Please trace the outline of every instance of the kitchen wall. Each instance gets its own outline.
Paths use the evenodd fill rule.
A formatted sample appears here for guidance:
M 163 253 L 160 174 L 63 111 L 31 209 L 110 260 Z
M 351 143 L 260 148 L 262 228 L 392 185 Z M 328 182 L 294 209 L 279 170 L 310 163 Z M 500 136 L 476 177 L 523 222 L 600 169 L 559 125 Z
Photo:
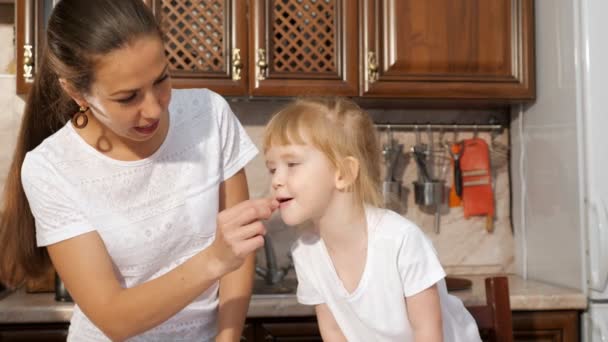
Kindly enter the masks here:
M 14 37 L 14 31 L 13 27 L 14 17 L 14 8 L 12 4 L 0 4 L 0 188 L 4 184 L 12 153 L 17 134 L 17 129 L 19 125 L 20 116 L 23 106 L 23 101 L 15 95 L 15 82 Z
M 585 86 L 581 83 L 589 62 L 589 44 L 582 31 L 580 10 L 584 1 L 556 0 L 556 1 L 535 1 L 536 65 L 537 99 L 532 105 L 513 107 L 512 137 L 513 143 L 512 173 L 513 177 L 513 216 L 516 240 L 516 272 L 525 277 L 579 289 L 586 289 L 585 248 L 584 214 L 583 197 L 585 193 L 583 158 L 586 158 L 582 142 L 585 137 L 582 130 L 584 119 L 578 114 L 588 110 L 582 102 L 581 94 Z M 598 92 L 597 101 L 604 101 L 604 85 L 594 88 Z M 602 35 L 604 31 L 598 30 L 593 34 Z M 593 120 L 600 130 L 606 129 Z
M 433 242 L 441 260 L 448 273 L 455 274 L 513 272 L 514 248 L 510 218 L 510 182 L 508 168 L 508 155 L 498 153 L 504 149 L 497 149 L 492 155 L 495 167 L 496 214 L 493 233 L 486 233 L 485 228 L 485 217 L 475 217 L 464 220 L 461 208 L 442 208 L 441 217 L 441 231 L 436 235 L 433 230 L 434 214 L 422 211 L 414 203 L 411 181 L 417 178 L 413 160 L 404 154 L 397 169 L 404 188 L 401 212 L 408 218 L 420 225 Z M 24 105 L 23 99 L 15 95 L 12 6 L 0 4 L 0 109 L 0 183 L 0 187 L 3 186 L 15 141 L 21 113 Z M 485 110 L 387 110 L 370 110 L 377 122 L 385 122 L 397 119 L 414 118 L 419 122 L 428 122 L 440 117 L 447 122 L 468 122 L 479 117 L 500 116 L 505 113 Z M 270 113 L 283 105 L 283 101 L 260 100 L 248 101 L 229 99 L 231 105 L 255 143 L 259 146 L 264 125 Z M 285 265 L 288 248 L 295 236 L 295 231 L 283 225 L 275 215 L 269 222 L 269 230 L 274 242 L 279 262 Z M 269 179 L 261 154 L 246 168 L 252 197 L 268 195 Z M 411 132 L 395 132 L 394 137 L 405 146 L 404 150 L 408 151 L 415 141 L 415 134 Z M 509 130 L 504 130 L 494 140 L 494 146 L 500 147 L 509 146 Z M 492 146 L 490 133 L 479 131 L 479 137 L 483 138 Z M 459 139 L 471 137 L 474 132 L 459 132 Z M 452 132 L 445 132 L 444 140 L 452 140 Z M 259 252 L 259 261 L 263 264 L 264 258 L 263 254 Z M 378 134 L 381 140 L 386 141 L 386 134 Z M 435 133 L 434 139 L 439 139 L 439 133 Z M 426 134 L 422 134 L 422 140 L 426 141 Z

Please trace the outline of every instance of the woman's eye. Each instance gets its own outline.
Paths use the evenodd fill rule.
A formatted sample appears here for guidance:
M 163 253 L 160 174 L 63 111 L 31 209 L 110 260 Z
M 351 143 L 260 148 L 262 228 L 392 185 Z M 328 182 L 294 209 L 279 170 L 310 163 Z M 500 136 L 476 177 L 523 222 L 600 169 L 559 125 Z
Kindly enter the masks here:
M 300 164 L 298 163 L 288 163 L 287 166 L 290 167 L 294 167 Z
M 271 168 L 268 169 L 268 170 L 270 174 L 274 174 L 276 170 L 277 169 Z
M 169 78 L 169 74 L 165 74 L 165 75 L 156 81 L 155 84 L 159 84 L 168 79 Z
M 136 93 L 133 93 L 132 95 L 126 98 L 121 99 L 117 99 L 116 101 L 123 104 L 126 104 L 132 101 L 136 97 Z

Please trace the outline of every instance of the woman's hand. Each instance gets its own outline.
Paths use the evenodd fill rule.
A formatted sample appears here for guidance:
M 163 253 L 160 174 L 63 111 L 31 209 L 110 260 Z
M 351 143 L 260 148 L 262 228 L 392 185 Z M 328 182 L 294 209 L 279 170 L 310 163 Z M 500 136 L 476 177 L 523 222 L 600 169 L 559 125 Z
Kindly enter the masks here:
M 266 233 L 266 229 L 261 221 L 269 218 L 278 206 L 278 202 L 274 199 L 264 198 L 265 199 L 248 200 L 222 211 L 218 214 L 216 236 L 214 241 L 210 248 L 211 255 L 215 258 L 221 270 L 220 273 L 224 274 L 237 269 L 243 264 L 246 256 L 263 246 L 264 242 L 263 237 Z

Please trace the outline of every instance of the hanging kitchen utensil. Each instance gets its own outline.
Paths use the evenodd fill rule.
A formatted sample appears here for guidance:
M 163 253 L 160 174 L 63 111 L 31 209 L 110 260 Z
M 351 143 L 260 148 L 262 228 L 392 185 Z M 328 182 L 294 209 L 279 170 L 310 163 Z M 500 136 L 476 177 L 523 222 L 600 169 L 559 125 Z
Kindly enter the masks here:
M 385 145 L 384 143 L 382 152 L 385 162 L 386 173 L 385 178 L 382 184 L 382 192 L 385 207 L 395 210 L 399 210 L 400 206 L 401 192 L 401 182 L 396 179 L 396 165 L 402 153 L 403 148 L 403 144 L 398 144 L 395 139 L 393 139 L 392 131 L 389 124 L 387 131 L 388 141 Z
M 452 180 L 449 193 L 448 204 L 449 208 L 457 207 L 461 206 L 462 186 L 462 181 L 460 165 L 460 158 L 462 154 L 463 144 L 458 141 L 458 134 L 457 125 L 453 125 L 453 139 L 452 143 L 444 142 L 446 148 L 450 154 L 451 158 L 451 164 L 453 171 L 451 180 Z
M 467 218 L 471 216 L 487 216 L 486 225 L 486 229 L 489 233 L 493 230 L 494 202 L 490 170 L 490 159 L 488 145 L 482 138 L 472 138 L 463 141 L 463 152 L 460 161 L 460 165 L 462 173 L 462 182 L 463 187 L 462 194 L 462 198 L 464 217 Z

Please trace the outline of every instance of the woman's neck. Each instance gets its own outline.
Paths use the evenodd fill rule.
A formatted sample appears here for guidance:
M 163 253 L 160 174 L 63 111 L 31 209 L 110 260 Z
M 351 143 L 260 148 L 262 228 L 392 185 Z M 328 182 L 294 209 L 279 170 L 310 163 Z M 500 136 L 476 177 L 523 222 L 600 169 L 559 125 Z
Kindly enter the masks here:
M 82 129 L 76 129 L 77 133 L 84 139 L 86 143 L 105 155 L 110 158 L 123 161 L 131 161 L 140 160 L 148 157 L 154 153 L 162 144 L 167 135 L 169 127 L 168 119 L 161 120 L 160 125 L 156 134 L 148 140 L 140 142 L 127 139 L 116 134 L 96 119 L 93 115 L 89 115 L 89 120 L 87 126 Z

